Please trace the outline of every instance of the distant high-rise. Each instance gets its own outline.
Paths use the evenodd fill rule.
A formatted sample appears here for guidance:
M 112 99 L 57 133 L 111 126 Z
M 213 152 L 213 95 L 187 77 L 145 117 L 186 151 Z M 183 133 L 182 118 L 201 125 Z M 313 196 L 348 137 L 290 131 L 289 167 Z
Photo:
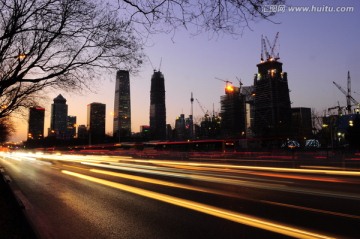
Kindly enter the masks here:
M 164 75 L 159 71 L 154 71 L 154 75 L 153 73 L 151 80 L 150 105 L 150 128 L 151 138 L 157 140 L 166 140 L 166 117 L 165 94 L 165 90 Z
M 43 139 L 44 137 L 44 125 L 45 109 L 41 107 L 31 107 L 29 113 L 29 123 L 28 134 L 27 138 L 31 140 L 36 140 Z
M 85 125 L 79 125 L 78 127 L 78 131 L 77 138 L 80 139 L 86 139 L 88 135 L 88 133 L 87 129 Z
M 51 106 L 51 115 L 50 130 L 49 134 L 52 135 L 56 136 L 56 138 L 63 139 L 66 137 L 67 125 L 68 107 L 66 103 L 66 99 L 60 94 L 55 98 L 54 97 L 54 102 Z
M 92 103 L 87 106 L 88 107 L 87 112 L 87 124 L 89 135 L 89 142 L 92 143 L 98 143 L 102 142 L 105 136 L 105 119 L 106 105 L 101 103 Z
M 312 117 L 311 108 L 303 107 L 295 107 L 291 109 L 292 113 L 292 121 L 293 139 L 294 139 L 301 143 L 305 142 L 306 139 L 311 139 L 313 135 Z
M 76 137 L 76 129 L 77 117 L 75 116 L 68 116 L 67 119 L 67 133 L 66 138 L 68 139 L 72 139 Z
M 123 139 L 128 139 L 131 135 L 131 112 L 130 89 L 130 83 L 129 72 L 124 70 L 118 70 L 116 77 L 115 95 L 114 106 L 114 118 L 113 131 L 114 137 L 120 141 Z
M 291 104 L 290 100 L 287 73 L 282 71 L 282 63 L 278 61 L 279 57 L 274 55 L 269 55 L 265 47 L 266 58 L 261 58 L 261 63 L 257 65 L 258 69 L 258 73 L 255 75 L 254 82 L 255 91 L 254 108 L 254 131 L 255 135 L 263 140 L 263 146 L 271 144 L 274 146 L 279 146 L 282 141 L 291 136 Z
M 225 91 L 225 95 L 221 96 L 221 127 L 222 135 L 226 138 L 236 138 L 245 137 L 246 131 L 245 103 L 245 95 L 240 93 L 240 88 L 227 84 Z
M 254 125 L 254 101 L 255 95 L 254 90 L 254 86 L 242 86 L 241 89 L 241 95 L 242 93 L 245 97 L 246 119 L 246 137 L 249 138 L 254 137 L 253 131 Z

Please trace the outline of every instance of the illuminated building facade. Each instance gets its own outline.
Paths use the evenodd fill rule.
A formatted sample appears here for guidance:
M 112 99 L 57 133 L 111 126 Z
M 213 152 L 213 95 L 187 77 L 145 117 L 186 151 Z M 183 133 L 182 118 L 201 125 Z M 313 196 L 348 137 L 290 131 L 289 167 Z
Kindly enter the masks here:
M 116 76 L 115 96 L 114 105 L 114 122 L 113 126 L 114 138 L 119 140 L 119 141 L 128 139 L 131 135 L 131 112 L 130 89 L 130 82 L 129 71 L 119 70 Z
M 166 132 L 166 117 L 165 94 L 165 90 L 164 75 L 159 71 L 154 71 L 151 80 L 150 103 L 150 130 L 151 138 L 155 140 L 165 140 L 167 135 Z

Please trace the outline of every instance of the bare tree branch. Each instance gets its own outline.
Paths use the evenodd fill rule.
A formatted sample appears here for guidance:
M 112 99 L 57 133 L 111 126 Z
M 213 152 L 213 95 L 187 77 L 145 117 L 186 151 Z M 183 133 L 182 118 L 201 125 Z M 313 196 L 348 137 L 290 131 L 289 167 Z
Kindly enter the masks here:
M 97 1 L 81 0 L 0 0 L 0 118 L 9 115 L 15 110 L 23 107 L 27 107 L 33 103 L 32 95 L 48 87 L 54 87 L 73 90 L 87 87 L 91 81 L 98 78 L 105 70 L 124 68 L 136 70 L 142 62 L 143 55 L 142 50 L 142 41 L 135 36 L 130 21 L 120 16 L 117 11 L 112 11 L 106 3 L 101 4 Z
M 249 28 L 249 22 L 255 19 L 268 19 L 276 13 L 269 11 L 263 11 L 263 6 L 278 5 L 284 4 L 285 0 L 199 0 L 195 1 L 183 0 L 164 0 L 160 1 L 140 0 L 117 0 L 118 7 L 128 14 L 132 21 L 150 33 L 163 32 L 170 32 L 175 30 L 180 27 L 191 29 L 193 34 L 197 34 L 201 32 L 236 34 L 242 34 L 244 28 Z
M 249 22 L 255 19 L 268 19 L 275 13 L 262 11 L 262 6 L 269 5 L 282 4 L 284 0 L 130 0 L 0 0 L 0 118 L 8 116 L 19 109 L 31 106 L 37 100 L 34 96 L 49 87 L 71 90 L 77 90 L 89 87 L 90 83 L 100 78 L 104 71 L 122 68 L 136 71 L 141 64 L 144 56 L 142 47 L 145 41 L 141 37 L 160 32 L 164 33 L 174 32 L 179 28 L 187 28 L 193 35 L 204 31 L 214 33 L 241 34 L 244 28 L 249 27 Z

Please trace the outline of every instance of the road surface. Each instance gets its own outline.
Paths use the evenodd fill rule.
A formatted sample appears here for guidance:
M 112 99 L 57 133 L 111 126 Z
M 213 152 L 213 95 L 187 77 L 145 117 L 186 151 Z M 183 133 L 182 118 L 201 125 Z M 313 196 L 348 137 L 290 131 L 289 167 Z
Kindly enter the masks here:
M 360 212 L 360 172 L 304 165 L 298 168 L 284 168 L 253 166 L 242 166 L 241 162 L 234 164 L 158 160 L 152 159 L 147 160 L 116 156 L 51 155 L 22 153 L 8 153 L 0 155 L 0 164 L 11 178 L 16 190 L 15 194 L 20 199 L 40 238 L 204 238 L 360 238 Z

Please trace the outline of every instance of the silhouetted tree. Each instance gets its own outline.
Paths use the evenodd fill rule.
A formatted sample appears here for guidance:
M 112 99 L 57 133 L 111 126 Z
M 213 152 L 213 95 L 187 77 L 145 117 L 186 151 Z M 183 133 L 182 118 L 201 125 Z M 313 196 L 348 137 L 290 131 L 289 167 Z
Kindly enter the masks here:
M 142 46 L 148 35 L 157 32 L 171 32 L 180 27 L 192 29 L 195 34 L 205 30 L 214 33 L 241 33 L 244 27 L 248 26 L 249 21 L 259 18 L 267 19 L 275 13 L 271 11 L 263 11 L 262 6 L 282 4 L 285 0 L 200 0 L 196 1 L 180 0 L 165 0 L 161 1 L 145 0 L 106 0 L 102 1 L 92 0 L 0 0 L 0 118 L 9 115 L 16 110 L 34 105 L 36 100 L 33 96 L 48 88 L 53 88 L 67 90 L 76 90 L 91 87 L 91 80 L 98 80 L 105 75 L 103 71 L 122 68 L 136 70 L 142 62 L 143 56 Z
M 32 96 L 45 88 L 53 87 L 68 90 L 76 90 L 88 87 L 91 80 L 99 79 L 106 69 L 116 69 L 120 67 L 135 68 L 139 66 L 143 57 L 140 41 L 135 37 L 129 19 L 124 19 L 115 11 L 102 1 L 88 0 L 0 0 L 0 118 L 8 115 L 17 109 L 30 106 L 34 104 Z
M 122 13 L 127 12 L 131 21 L 144 28 L 150 33 L 159 32 L 170 32 L 183 27 L 190 29 L 192 33 L 197 34 L 202 32 L 219 33 L 242 34 L 244 28 L 249 27 L 249 22 L 258 19 L 268 19 L 276 13 L 276 10 L 272 10 L 271 7 L 277 7 L 285 3 L 285 0 L 198 0 L 194 1 L 184 0 L 164 0 L 160 1 L 144 0 L 117 0 L 118 6 Z
M 0 143 L 4 143 L 4 142 L 8 141 L 9 138 L 14 131 L 14 128 L 12 123 L 9 118 L 10 117 L 2 117 L 4 118 L 0 118 Z

